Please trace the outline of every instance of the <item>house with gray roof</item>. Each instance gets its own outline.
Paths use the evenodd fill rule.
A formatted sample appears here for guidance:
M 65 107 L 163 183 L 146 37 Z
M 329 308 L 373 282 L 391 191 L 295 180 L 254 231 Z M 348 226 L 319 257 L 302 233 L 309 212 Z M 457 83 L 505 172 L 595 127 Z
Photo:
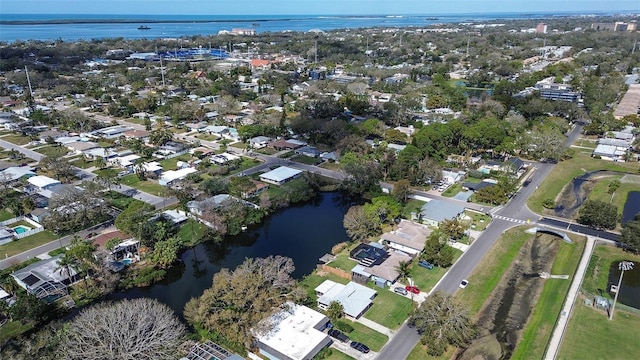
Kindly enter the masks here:
M 431 200 L 422 206 L 420 214 L 423 223 L 436 228 L 443 220 L 451 220 L 457 218 L 464 213 L 465 207 L 453 203 L 437 200 Z
M 345 316 L 354 319 L 358 318 L 373 304 L 373 300 L 377 294 L 375 290 L 351 281 L 345 285 L 330 280 L 326 280 L 315 289 L 318 296 L 318 306 L 320 309 L 327 310 L 332 301 L 336 301 L 342 305 Z
M 431 229 L 424 225 L 415 223 L 407 220 L 401 220 L 397 229 L 390 232 L 384 233 L 381 237 L 380 242 L 388 247 L 410 255 L 418 255 L 424 248 L 426 238 L 432 233 Z

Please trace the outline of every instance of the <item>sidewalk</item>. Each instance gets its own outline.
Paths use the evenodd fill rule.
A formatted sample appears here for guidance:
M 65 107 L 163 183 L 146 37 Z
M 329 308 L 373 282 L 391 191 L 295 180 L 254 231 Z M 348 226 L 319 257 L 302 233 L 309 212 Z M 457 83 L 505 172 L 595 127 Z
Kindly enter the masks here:
M 391 339 L 395 334 L 395 331 L 394 331 L 375 322 L 368 319 L 364 318 L 364 316 L 359 316 L 361 317 L 355 320 L 355 321 L 369 328 L 386 335 Z
M 565 301 L 564 305 L 557 323 L 554 330 L 545 355 L 545 360 L 551 360 L 555 359 L 559 350 L 563 337 L 566 328 L 576 299 L 590 260 L 594 248 L 595 240 L 593 236 L 587 236 L 587 242 L 581 259 Z

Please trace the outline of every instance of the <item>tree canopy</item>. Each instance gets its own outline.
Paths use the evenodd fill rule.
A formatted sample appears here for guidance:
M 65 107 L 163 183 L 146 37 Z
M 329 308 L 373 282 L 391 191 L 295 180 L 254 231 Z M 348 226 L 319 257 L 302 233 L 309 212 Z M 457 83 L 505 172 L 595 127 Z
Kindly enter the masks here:
M 90 360 L 119 359 L 125 360 L 156 359 L 177 359 L 177 348 L 185 331 L 184 327 L 169 307 L 156 300 L 145 298 L 131 300 L 127 300 L 111 303 L 100 303 L 85 309 L 69 323 L 60 349 L 64 354 L 66 359 Z
M 421 336 L 421 340 L 422 344 L 427 346 L 427 351 L 430 356 L 440 356 L 445 352 L 447 345 L 460 346 L 468 344 L 476 336 L 476 328 L 467 310 L 451 296 L 440 292 L 435 292 L 427 298 L 410 318 L 409 323 L 414 326 Z
M 616 206 L 599 200 L 587 200 L 580 209 L 579 212 L 578 222 L 585 225 L 591 226 L 596 228 L 613 229 L 615 228 L 618 222 L 619 218 L 618 210 Z
M 636 252 L 640 252 L 640 213 L 636 214 L 633 220 L 629 221 L 624 225 L 622 230 L 620 239 L 621 243 L 625 244 L 629 250 Z
M 298 288 L 296 280 L 290 277 L 295 268 L 293 262 L 290 258 L 279 256 L 271 256 L 266 258 L 247 259 L 234 270 L 224 269 L 214 275 L 212 287 L 205 290 L 201 296 L 190 300 L 185 306 L 184 314 L 186 319 L 197 328 L 202 328 L 220 335 L 229 341 L 243 346 L 250 347 L 252 342 L 252 334 L 251 329 L 263 319 L 278 311 L 281 306 L 288 300 L 301 300 L 305 294 Z

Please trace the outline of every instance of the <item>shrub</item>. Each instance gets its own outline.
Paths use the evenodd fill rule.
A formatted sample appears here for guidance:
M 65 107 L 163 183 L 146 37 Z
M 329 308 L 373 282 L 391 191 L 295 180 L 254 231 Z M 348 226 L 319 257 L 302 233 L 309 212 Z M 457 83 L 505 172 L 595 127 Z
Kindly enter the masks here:
M 335 328 L 343 332 L 348 333 L 350 333 L 355 330 L 354 329 L 351 325 L 342 320 L 338 320 L 333 324 Z
M 554 209 L 555 207 L 555 203 L 553 199 L 546 199 L 542 202 L 542 206 L 545 208 L 550 209 Z
M 336 255 L 343 251 L 346 247 L 347 249 L 348 243 L 346 242 L 342 242 L 337 244 L 332 247 L 331 252 L 332 255 Z

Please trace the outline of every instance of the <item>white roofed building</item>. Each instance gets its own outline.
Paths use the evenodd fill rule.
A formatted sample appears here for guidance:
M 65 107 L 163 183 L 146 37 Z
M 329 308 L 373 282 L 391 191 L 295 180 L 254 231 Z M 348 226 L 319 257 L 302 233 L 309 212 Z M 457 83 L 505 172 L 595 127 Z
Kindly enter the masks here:
M 303 171 L 283 166 L 260 175 L 260 180 L 264 182 L 269 183 L 276 185 L 281 185 L 296 178 L 300 177 Z
M 305 306 L 291 303 L 286 303 L 287 308 L 264 320 L 265 324 L 261 324 L 269 331 L 259 331 L 254 329 L 253 331 L 260 354 L 271 360 L 310 360 L 321 350 L 330 345 L 332 341 L 324 331 L 330 321 L 326 316 Z
M 198 172 L 195 168 L 188 167 L 177 170 L 171 170 L 164 172 L 161 176 L 159 180 L 159 184 L 164 186 L 168 186 L 174 181 L 184 179 L 187 175 Z
M 28 187 L 36 190 L 31 192 L 35 192 L 47 190 L 62 183 L 59 180 L 53 179 L 47 176 L 41 175 L 31 177 L 27 180 L 29 184 Z

